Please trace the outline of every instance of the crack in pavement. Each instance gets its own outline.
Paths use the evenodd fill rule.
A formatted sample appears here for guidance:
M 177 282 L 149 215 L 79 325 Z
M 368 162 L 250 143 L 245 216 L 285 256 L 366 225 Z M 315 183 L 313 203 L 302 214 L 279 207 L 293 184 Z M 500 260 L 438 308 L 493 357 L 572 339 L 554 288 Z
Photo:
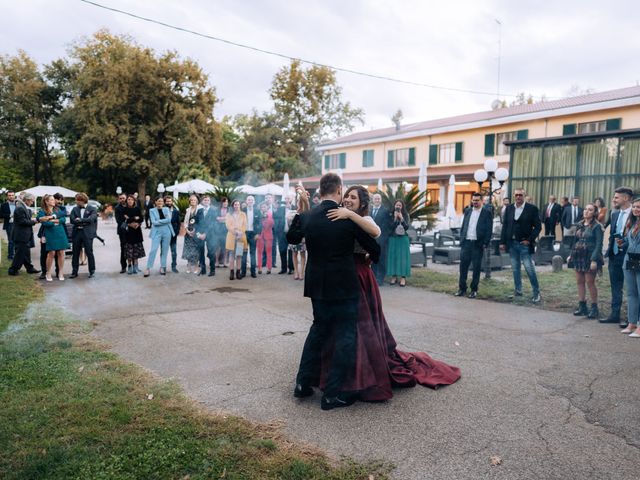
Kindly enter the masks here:
M 616 431 L 614 427 L 610 425 L 604 424 L 598 420 L 598 415 L 600 410 L 593 412 L 581 406 L 575 398 L 575 392 L 567 393 L 565 388 L 543 383 L 537 379 L 536 384 L 548 392 L 553 396 L 563 399 L 567 402 L 569 406 L 582 413 L 582 420 L 588 424 L 600 429 L 606 433 L 619 439 L 629 446 L 640 452 L 640 445 L 629 439 L 622 433 Z M 589 390 L 589 396 L 586 403 L 592 400 L 595 393 L 593 387 L 596 382 L 601 379 L 604 375 L 598 375 L 591 380 L 587 387 Z M 563 424 L 567 425 L 573 415 L 571 413 L 565 420 Z M 618 375 L 624 369 L 618 369 L 611 377 Z M 535 373 L 538 378 L 543 375 L 542 370 Z

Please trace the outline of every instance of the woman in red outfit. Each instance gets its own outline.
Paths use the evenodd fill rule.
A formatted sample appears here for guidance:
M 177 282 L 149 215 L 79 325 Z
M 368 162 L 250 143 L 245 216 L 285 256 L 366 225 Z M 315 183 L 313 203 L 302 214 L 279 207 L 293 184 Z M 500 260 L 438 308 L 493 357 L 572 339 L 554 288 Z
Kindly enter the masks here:
M 262 274 L 262 267 L 263 251 L 266 251 L 267 274 L 271 274 L 272 262 L 272 256 L 273 234 L 274 221 L 271 210 L 269 212 L 269 207 L 266 203 L 262 203 L 260 206 L 262 221 L 262 230 L 257 240 L 258 273 Z
M 412 353 L 400 351 L 384 317 L 378 285 L 365 252 L 356 244 L 354 253 L 361 292 L 359 303 L 359 316 L 357 326 L 357 350 L 355 370 L 343 387 L 344 392 L 358 392 L 358 399 L 365 401 L 378 401 L 391 399 L 393 387 L 414 387 L 416 383 L 433 388 L 454 383 L 460 378 L 460 369 L 435 360 L 423 352 Z M 369 215 L 369 195 L 366 189 L 360 186 L 352 186 L 345 192 L 343 203 L 344 208 L 332 210 L 327 214 L 331 220 L 350 219 L 372 236 L 377 238 L 380 234 L 380 229 Z M 330 346 L 323 354 L 319 385 L 323 387 L 332 350 Z

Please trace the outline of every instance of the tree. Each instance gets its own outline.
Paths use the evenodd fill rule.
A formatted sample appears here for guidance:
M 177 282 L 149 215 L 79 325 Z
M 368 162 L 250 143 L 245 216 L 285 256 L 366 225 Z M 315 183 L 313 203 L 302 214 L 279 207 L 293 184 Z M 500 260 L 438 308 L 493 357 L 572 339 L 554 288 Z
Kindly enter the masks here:
M 21 173 L 22 179 L 31 178 L 37 185 L 43 181 L 53 185 L 57 166 L 61 163 L 55 161 L 58 156 L 55 147 L 56 143 L 51 123 L 62 107 L 61 92 L 57 86 L 48 82 L 45 76 L 39 69 L 37 65 L 23 50 L 15 56 L 0 56 L 0 154 L 6 158 L 14 169 Z
M 396 130 L 399 130 L 401 126 L 401 122 L 403 118 L 403 113 L 401 109 L 398 109 L 394 115 L 391 118 L 392 123 L 395 125 Z
M 342 88 L 338 85 L 334 71 L 327 67 L 313 65 L 303 70 L 300 60 L 293 60 L 288 67 L 283 67 L 274 77 L 270 93 L 274 106 L 275 121 L 286 135 L 285 142 L 294 144 L 298 149 L 297 154 L 307 168 L 317 167 L 319 159 L 314 157 L 315 147 L 321 140 L 330 136 L 338 136 L 352 131 L 354 122 L 363 123 L 363 110 L 352 107 L 349 102 L 342 102 Z
M 220 129 L 213 117 L 213 110 L 217 100 L 213 88 L 208 85 L 207 77 L 196 63 L 190 60 L 180 60 L 175 52 L 168 52 L 158 57 L 151 49 L 139 47 L 130 37 L 113 35 L 103 29 L 83 43 L 76 45 L 71 52 L 72 63 L 67 67 L 71 94 L 69 104 L 58 124 L 63 143 L 72 161 L 75 174 L 88 177 L 94 188 L 106 192 L 115 190 L 116 185 L 136 188 L 141 196 L 145 193 L 147 184 L 154 184 L 159 180 L 169 182 L 177 177 L 181 163 L 204 164 L 213 174 L 219 170 L 218 153 L 220 146 Z

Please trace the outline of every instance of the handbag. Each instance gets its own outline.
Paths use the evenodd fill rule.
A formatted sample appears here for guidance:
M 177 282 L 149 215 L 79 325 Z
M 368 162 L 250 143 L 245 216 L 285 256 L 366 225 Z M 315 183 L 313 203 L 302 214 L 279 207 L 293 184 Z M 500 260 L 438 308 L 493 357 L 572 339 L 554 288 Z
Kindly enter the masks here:
M 626 270 L 640 273 L 640 254 L 638 253 L 627 253 L 628 257 L 626 264 Z
M 126 221 L 121 223 L 120 223 L 118 227 L 118 233 L 121 234 L 125 234 L 128 230 L 128 225 Z

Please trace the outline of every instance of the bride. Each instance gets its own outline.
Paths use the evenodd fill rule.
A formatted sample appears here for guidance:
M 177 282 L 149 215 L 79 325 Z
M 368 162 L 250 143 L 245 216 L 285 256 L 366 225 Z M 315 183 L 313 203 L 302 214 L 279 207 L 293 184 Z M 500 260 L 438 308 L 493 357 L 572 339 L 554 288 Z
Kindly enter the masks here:
M 424 352 L 405 352 L 398 350 L 396 342 L 384 317 L 378 285 L 365 252 L 356 244 L 354 255 L 360 287 L 359 309 L 357 327 L 357 350 L 355 370 L 350 376 L 343 388 L 345 392 L 357 392 L 357 398 L 364 401 L 379 401 L 391 399 L 393 387 L 414 387 L 416 383 L 433 388 L 454 383 L 460 378 L 460 369 L 433 359 Z M 326 215 L 332 220 L 350 219 L 376 239 L 380 234 L 380 229 L 369 215 L 369 192 L 361 186 L 352 186 L 346 190 L 343 201 L 344 208 L 330 210 Z M 333 342 L 328 342 L 329 347 L 323 352 L 319 385 L 320 389 L 324 386 L 332 353 Z

